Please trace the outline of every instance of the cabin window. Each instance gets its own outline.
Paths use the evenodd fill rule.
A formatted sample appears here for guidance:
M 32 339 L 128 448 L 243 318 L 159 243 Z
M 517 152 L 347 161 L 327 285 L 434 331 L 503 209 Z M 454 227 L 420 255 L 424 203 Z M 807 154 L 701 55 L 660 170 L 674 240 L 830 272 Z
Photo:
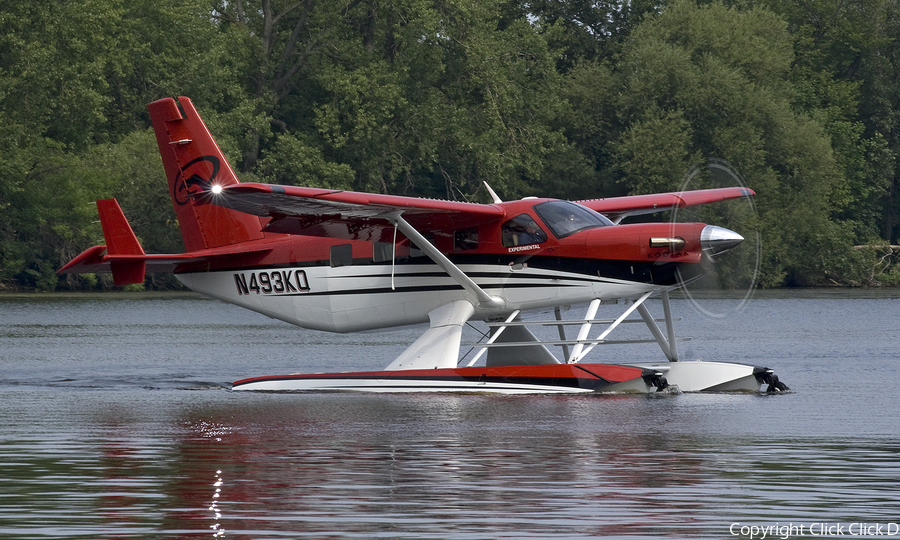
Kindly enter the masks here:
M 352 248 L 351 244 L 334 245 L 330 249 L 330 263 L 331 267 L 335 267 L 348 266 L 352 265 Z
M 478 228 L 468 228 L 466 229 L 456 230 L 454 234 L 454 242 L 455 250 L 458 251 L 477 249 L 479 244 Z
M 394 259 L 394 246 L 392 243 L 380 242 L 373 242 L 373 260 L 375 263 L 388 262 Z
M 534 209 L 557 238 L 563 238 L 586 229 L 614 225 L 610 220 L 598 213 L 586 207 L 571 202 L 556 200 L 535 205 Z
M 523 245 L 538 244 L 547 241 L 547 235 L 528 214 L 522 214 L 506 222 L 501 227 L 501 239 L 503 247 L 510 247 Z

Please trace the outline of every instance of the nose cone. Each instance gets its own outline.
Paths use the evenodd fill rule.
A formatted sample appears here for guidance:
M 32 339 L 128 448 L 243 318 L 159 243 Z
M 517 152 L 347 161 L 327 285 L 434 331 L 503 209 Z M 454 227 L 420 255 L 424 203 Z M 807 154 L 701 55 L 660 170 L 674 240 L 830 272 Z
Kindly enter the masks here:
M 740 234 L 725 228 L 711 225 L 707 225 L 702 229 L 700 238 L 702 249 L 711 256 L 715 256 L 739 245 L 744 239 Z

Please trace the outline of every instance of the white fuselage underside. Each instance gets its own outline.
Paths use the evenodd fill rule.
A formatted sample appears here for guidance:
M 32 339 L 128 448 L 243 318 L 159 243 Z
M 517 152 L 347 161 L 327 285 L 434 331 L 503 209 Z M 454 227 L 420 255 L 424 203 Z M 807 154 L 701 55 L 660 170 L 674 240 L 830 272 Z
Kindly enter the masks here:
M 276 268 L 177 274 L 178 278 L 192 290 L 304 328 L 335 332 L 353 332 L 428 322 L 428 313 L 438 307 L 469 298 L 466 291 L 435 265 L 399 265 L 392 270 L 391 264 L 336 267 L 320 266 Z M 472 264 L 459 267 L 489 294 L 504 299 L 502 307 L 487 309 L 476 305 L 474 319 L 483 319 L 517 310 L 537 309 L 587 302 L 595 298 L 603 300 L 634 297 L 660 287 L 645 283 L 588 276 L 569 272 L 495 265 Z

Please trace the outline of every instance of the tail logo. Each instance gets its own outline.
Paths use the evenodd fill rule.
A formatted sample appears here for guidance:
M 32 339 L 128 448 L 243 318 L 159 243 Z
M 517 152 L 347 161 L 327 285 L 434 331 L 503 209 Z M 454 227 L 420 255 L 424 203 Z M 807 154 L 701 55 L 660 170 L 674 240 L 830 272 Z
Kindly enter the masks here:
M 192 194 L 207 191 L 211 188 L 212 181 L 217 177 L 220 169 L 221 163 L 218 157 L 210 155 L 205 155 L 193 159 L 182 168 L 174 182 L 172 196 L 176 204 L 183 206 L 190 202 Z M 208 162 L 210 165 L 201 165 Z M 212 169 L 210 174 L 210 166 Z

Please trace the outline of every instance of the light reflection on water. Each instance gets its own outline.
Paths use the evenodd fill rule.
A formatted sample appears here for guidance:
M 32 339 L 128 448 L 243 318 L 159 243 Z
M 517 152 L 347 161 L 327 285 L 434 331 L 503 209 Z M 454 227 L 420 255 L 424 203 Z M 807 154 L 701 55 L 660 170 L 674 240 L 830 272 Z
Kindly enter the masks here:
M 896 418 L 897 391 L 889 370 L 897 355 L 893 332 L 900 309 L 897 300 L 874 298 L 766 298 L 754 300 L 745 318 L 722 333 L 718 323 L 681 321 L 695 338 L 682 352 L 709 360 L 754 361 L 763 358 L 797 392 L 783 396 L 707 395 L 571 397 L 549 396 L 278 394 L 230 393 L 227 382 L 247 375 L 320 368 L 366 369 L 384 366 L 415 330 L 383 335 L 335 336 L 305 332 L 212 302 L 179 297 L 155 300 L 114 298 L 97 300 L 0 300 L 4 329 L 0 330 L 0 487 L 0 538 L 418 538 L 729 537 L 730 524 L 896 522 L 900 517 L 900 425 Z M 351 358 L 333 357 L 342 341 Z

